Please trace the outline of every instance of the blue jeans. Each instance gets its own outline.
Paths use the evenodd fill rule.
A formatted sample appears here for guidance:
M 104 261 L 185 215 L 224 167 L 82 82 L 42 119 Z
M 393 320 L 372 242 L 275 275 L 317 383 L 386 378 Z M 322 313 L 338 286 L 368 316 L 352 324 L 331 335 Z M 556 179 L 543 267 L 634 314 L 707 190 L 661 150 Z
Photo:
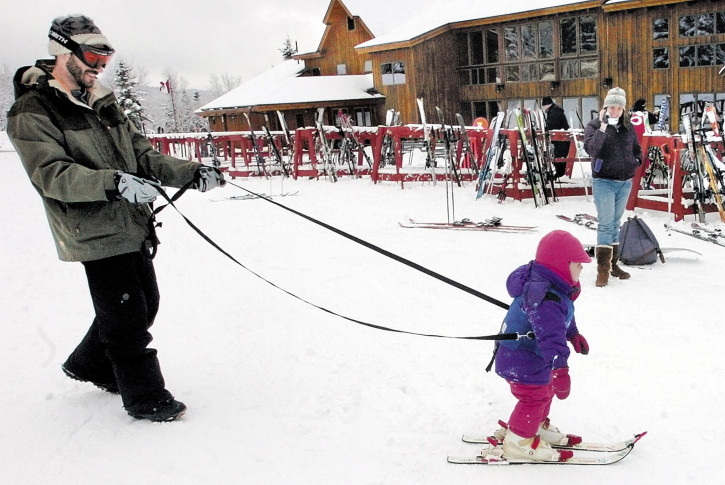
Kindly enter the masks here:
M 592 187 L 594 199 L 594 203 L 597 211 L 598 222 L 597 237 L 597 245 L 606 245 L 610 246 L 619 242 L 619 233 L 621 221 L 632 186 L 632 180 L 622 181 L 597 178 L 594 178 Z

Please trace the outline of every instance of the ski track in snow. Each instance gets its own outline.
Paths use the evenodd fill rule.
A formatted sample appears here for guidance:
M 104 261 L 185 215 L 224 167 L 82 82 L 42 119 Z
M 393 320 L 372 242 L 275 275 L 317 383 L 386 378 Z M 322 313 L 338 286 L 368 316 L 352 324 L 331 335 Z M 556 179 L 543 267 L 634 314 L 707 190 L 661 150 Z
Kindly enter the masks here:
M 197 236 L 170 207 L 161 213 L 160 246 L 155 262 L 162 296 L 161 309 L 152 331 L 168 387 L 190 409 L 180 422 L 159 424 L 133 420 L 121 409 L 120 398 L 64 377 L 59 366 L 86 331 L 93 317 L 82 265 L 58 262 L 42 207 L 15 153 L 0 152 L 3 235 L 1 252 L 4 320 L 0 404 L 3 483 L 21 484 L 84 483 L 267 484 L 444 484 L 585 482 L 589 484 L 716 483 L 725 475 L 725 465 L 717 456 L 725 426 L 719 403 L 725 391 L 718 341 L 725 249 L 664 230 L 667 214 L 636 209 L 664 246 L 686 247 L 703 253 L 667 253 L 667 263 L 632 269 L 629 281 L 612 280 L 607 288 L 594 288 L 595 265 L 584 265 L 582 295 L 576 302 L 578 326 L 592 347 L 589 356 L 571 356 L 572 394 L 568 400 L 555 402 L 550 416 L 555 424 L 590 441 L 616 441 L 646 430 L 650 432 L 624 462 L 608 467 L 470 467 L 446 463 L 446 455 L 476 452 L 476 446 L 459 442 L 463 432 L 493 432 L 498 418 L 507 419 L 514 402 L 503 379 L 483 371 L 491 356 L 493 343 L 420 337 L 383 332 L 356 325 L 299 302 L 239 268 Z M 262 200 L 210 201 L 244 194 L 231 185 L 205 194 L 190 191 L 177 202 L 179 209 L 227 251 L 256 272 L 295 294 L 350 317 L 405 330 L 452 335 L 486 335 L 498 332 L 504 311 L 342 238 Z M 538 232 L 527 234 L 401 229 L 398 220 L 446 221 L 445 185 L 380 183 L 342 178 L 339 182 L 275 179 L 271 181 L 234 179 L 234 183 L 263 193 L 299 192 L 298 196 L 274 199 L 508 303 L 503 282 L 514 268 L 532 259 L 539 239 L 551 229 L 567 229 L 587 244 L 595 241 L 595 232 L 557 219 L 556 214 L 594 213 L 593 204 L 578 196 L 536 209 L 531 201 L 498 203 L 489 195 L 476 202 L 472 184 L 454 190 L 457 217 L 479 220 L 498 215 L 508 224 L 538 225 Z M 713 227 L 724 227 L 713 213 L 707 217 Z M 684 431 L 691 440 L 676 439 Z

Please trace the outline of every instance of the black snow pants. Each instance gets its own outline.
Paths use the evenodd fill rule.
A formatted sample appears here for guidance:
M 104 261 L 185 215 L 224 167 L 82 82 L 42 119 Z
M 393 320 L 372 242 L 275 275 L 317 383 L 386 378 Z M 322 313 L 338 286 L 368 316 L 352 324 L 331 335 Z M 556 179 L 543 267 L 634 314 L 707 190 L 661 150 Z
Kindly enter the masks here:
M 159 307 L 159 293 L 153 264 L 146 254 L 140 251 L 88 262 L 83 262 L 95 311 L 95 318 L 85 337 L 65 363 L 83 378 L 98 382 L 116 382 L 125 408 L 167 393 L 155 350 L 148 347 L 152 339 L 149 329 L 153 322 Z

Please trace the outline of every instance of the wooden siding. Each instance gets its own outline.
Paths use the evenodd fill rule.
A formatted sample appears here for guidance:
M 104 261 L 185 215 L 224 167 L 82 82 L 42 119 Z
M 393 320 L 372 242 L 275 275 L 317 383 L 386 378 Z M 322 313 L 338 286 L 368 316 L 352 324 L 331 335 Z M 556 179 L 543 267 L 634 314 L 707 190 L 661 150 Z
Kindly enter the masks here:
M 653 106 L 654 96 L 660 94 L 672 94 L 671 127 L 676 128 L 679 123 L 679 93 L 708 93 L 725 92 L 725 83 L 722 77 L 718 75 L 718 66 L 710 66 L 679 68 L 679 46 L 709 43 L 725 43 L 725 34 L 691 37 L 680 37 L 678 30 L 679 18 L 684 15 L 725 11 L 725 2 L 699 1 L 701 2 L 682 2 L 653 7 L 607 13 L 603 24 L 606 30 L 607 40 L 603 50 L 604 65 L 602 72 L 613 78 L 613 84 L 623 87 L 627 92 L 630 105 L 638 98 L 645 98 L 649 107 Z M 653 40 L 652 23 L 655 18 L 669 18 L 669 40 Z M 670 53 L 670 67 L 665 69 L 655 69 L 653 65 L 653 51 L 655 47 L 668 48 Z
M 328 24 L 319 48 L 319 53 L 323 56 L 318 58 L 306 58 L 305 62 L 308 69 L 319 68 L 320 75 L 338 75 L 337 66 L 345 63 L 348 75 L 364 74 L 364 66 L 365 60 L 369 59 L 369 55 L 361 55 L 354 50 L 355 46 L 373 38 L 373 36 L 364 24 L 359 18 L 355 18 L 355 30 L 348 30 L 348 13 L 338 1 L 334 0 L 328 13 L 327 20 Z
M 627 93 L 629 108 L 637 98 L 645 98 L 650 109 L 654 107 L 655 95 L 672 95 L 671 130 L 677 131 L 679 120 L 679 93 L 725 93 L 725 81 L 718 74 L 718 66 L 679 68 L 679 46 L 708 43 L 725 44 L 725 34 L 681 38 L 678 27 L 681 15 L 725 11 L 725 0 L 645 0 L 608 6 L 600 0 L 578 4 L 576 10 L 560 7 L 539 11 L 540 16 L 523 15 L 475 20 L 446 25 L 404 43 L 357 49 L 353 47 L 373 37 L 361 19 L 355 18 L 356 30 L 348 30 L 348 12 L 338 0 L 332 0 L 324 20 L 328 25 L 317 52 L 303 55 L 308 69 L 319 69 L 320 75 L 337 75 L 337 65 L 345 63 L 348 74 L 363 74 L 366 60 L 371 59 L 375 88 L 386 97 L 383 105 L 372 103 L 373 124 L 383 122 L 386 108 L 400 111 L 402 123 L 421 123 L 415 98 L 424 97 L 428 122 L 437 122 L 434 106 L 441 107 L 447 120 L 452 119 L 455 112 L 461 112 L 468 123 L 472 115 L 461 108 L 475 103 L 496 101 L 502 109 L 512 100 L 522 101 L 550 96 L 558 100 L 565 98 L 597 98 L 602 101 L 610 87 L 621 86 Z M 559 20 L 578 16 L 594 14 L 597 20 L 598 75 L 591 78 L 559 79 L 559 61 L 564 59 L 556 53 L 554 59 L 558 85 L 548 81 L 526 82 L 503 82 L 500 87 L 493 83 L 462 85 L 459 78 L 457 34 L 548 20 L 554 23 L 554 47 L 559 47 Z M 405 66 L 405 84 L 383 85 L 381 65 L 401 61 Z M 667 40 L 654 40 L 652 23 L 655 18 L 669 18 L 670 34 Z M 670 53 L 670 68 L 654 69 L 653 52 L 654 48 L 668 48 Z M 302 116 L 306 122 L 315 107 L 289 105 L 263 108 L 288 110 Z M 234 124 L 229 117 L 226 129 L 233 129 Z M 222 123 L 214 121 L 213 130 Z M 503 54 L 503 37 L 499 49 Z M 604 81 L 611 79 L 611 86 Z

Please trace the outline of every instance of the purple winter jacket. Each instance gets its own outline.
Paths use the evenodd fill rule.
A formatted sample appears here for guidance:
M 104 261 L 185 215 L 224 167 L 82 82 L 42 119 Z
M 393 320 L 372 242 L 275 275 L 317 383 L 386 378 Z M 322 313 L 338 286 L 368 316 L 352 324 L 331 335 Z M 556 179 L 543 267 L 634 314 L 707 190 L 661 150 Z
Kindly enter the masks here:
M 579 288 L 573 287 L 550 269 L 533 261 L 518 268 L 508 277 L 506 285 L 509 293 L 514 299 L 505 318 L 502 333 L 516 332 L 524 334 L 532 330 L 536 339 L 523 338 L 513 341 L 499 340 L 495 361 L 495 370 L 498 375 L 509 381 L 529 385 L 545 385 L 550 382 L 552 369 L 568 366 L 568 359 L 570 352 L 566 341 L 579 333 L 575 323 L 573 300 L 578 296 Z

